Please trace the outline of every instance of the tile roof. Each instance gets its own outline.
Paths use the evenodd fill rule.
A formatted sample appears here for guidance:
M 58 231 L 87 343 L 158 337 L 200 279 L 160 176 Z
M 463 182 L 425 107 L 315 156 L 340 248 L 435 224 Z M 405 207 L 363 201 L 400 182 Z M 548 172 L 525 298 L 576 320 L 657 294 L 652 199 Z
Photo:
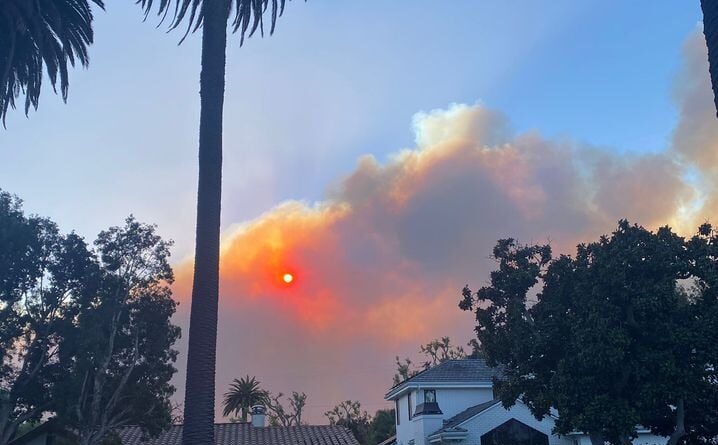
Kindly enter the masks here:
M 490 401 L 473 406 L 461 412 L 444 422 L 442 428 L 431 434 L 433 435 L 441 433 L 447 430 L 454 429 L 464 422 L 477 415 L 500 402 L 497 398 Z
M 396 388 L 406 383 L 440 383 L 444 382 L 461 383 L 491 383 L 494 377 L 500 377 L 501 373 L 498 369 L 489 367 L 483 359 L 461 359 L 459 360 L 447 360 L 412 377 L 396 385 L 391 389 Z
M 306 425 L 287 427 L 274 426 L 260 427 L 254 427 L 249 423 L 226 423 L 222 424 L 215 424 L 215 444 L 220 445 L 360 445 L 350 431 L 344 427 L 327 425 L 313 426 Z M 127 426 L 116 430 L 122 440 L 122 445 L 181 445 L 182 425 L 174 425 L 158 437 L 144 441 L 141 429 L 136 426 Z

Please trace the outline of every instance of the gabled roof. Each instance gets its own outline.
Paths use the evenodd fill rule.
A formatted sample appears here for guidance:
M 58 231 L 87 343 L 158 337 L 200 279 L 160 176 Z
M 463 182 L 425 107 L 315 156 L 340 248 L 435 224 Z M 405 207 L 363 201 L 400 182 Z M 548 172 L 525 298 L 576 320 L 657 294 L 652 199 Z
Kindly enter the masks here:
M 248 423 L 227 423 L 223 424 L 215 424 L 215 445 L 359 445 L 357 440 L 348 429 L 340 426 L 331 426 L 327 425 L 315 426 L 304 425 L 300 426 L 284 427 L 277 426 L 255 427 Z M 182 425 L 174 425 L 158 437 L 144 441 L 141 429 L 136 426 L 127 426 L 116 430 L 122 440 L 122 445 L 181 445 Z
M 442 428 L 431 434 L 432 436 L 450 430 L 456 430 L 463 423 L 469 420 L 475 416 L 500 403 L 501 400 L 495 399 L 490 401 L 470 407 L 445 421 Z
M 487 386 L 492 384 L 493 378 L 501 376 L 501 372 L 496 368 L 489 367 L 483 359 L 463 359 L 459 360 L 448 360 L 428 369 L 423 371 L 391 388 L 385 396 L 387 400 L 399 394 L 406 388 L 412 386 L 420 386 L 434 384 L 441 386 L 449 386 L 453 385 L 466 386 Z

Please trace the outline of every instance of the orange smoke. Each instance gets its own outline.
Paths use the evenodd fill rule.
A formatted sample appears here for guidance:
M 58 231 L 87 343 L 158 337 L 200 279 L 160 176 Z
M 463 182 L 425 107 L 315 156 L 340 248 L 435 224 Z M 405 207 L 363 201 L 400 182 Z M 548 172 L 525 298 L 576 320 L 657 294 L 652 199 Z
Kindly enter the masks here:
M 682 106 L 688 117 L 700 110 L 702 130 L 687 141 L 681 122 L 673 147 L 663 153 L 631 156 L 596 150 L 577 143 L 545 139 L 539 133 L 512 134 L 505 116 L 482 106 L 458 105 L 415 116 L 416 148 L 402 151 L 384 164 L 368 155 L 360 159 L 354 171 L 329 191 L 323 203 L 285 202 L 255 219 L 226 230 L 222 241 L 218 367 L 218 395 L 232 376 L 254 374 L 271 390 L 305 391 L 319 407 L 309 414 L 312 421 L 323 421 L 321 413 L 337 400 L 356 399 L 377 405 L 392 378 L 394 356 L 414 353 L 420 343 L 448 334 L 460 344 L 473 337 L 473 318 L 456 307 L 461 289 L 467 282 L 475 288 L 484 284 L 494 264 L 488 256 L 497 238 L 513 237 L 524 243 L 553 241 L 555 251 L 570 252 L 576 244 L 612 230 L 620 217 L 652 227 L 670 223 L 692 231 L 694 222 L 709 218 L 714 207 L 700 205 L 702 196 L 707 203 L 717 203 L 715 165 L 705 172 L 708 189 L 686 179 L 686 171 L 678 156 L 693 162 L 698 149 L 691 144 L 715 144 L 718 126 L 709 100 L 698 108 L 691 105 L 691 95 Z M 178 266 L 176 293 L 183 300 L 188 294 L 191 264 Z M 704 58 L 697 76 L 708 76 Z M 287 283 L 285 273 L 295 278 Z

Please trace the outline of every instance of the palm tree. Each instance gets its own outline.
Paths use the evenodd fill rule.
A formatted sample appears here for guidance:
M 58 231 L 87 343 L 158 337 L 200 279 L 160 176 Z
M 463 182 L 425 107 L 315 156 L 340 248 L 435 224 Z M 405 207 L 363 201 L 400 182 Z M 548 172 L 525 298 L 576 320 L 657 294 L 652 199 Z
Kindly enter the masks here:
M 263 35 L 264 28 L 263 17 L 267 10 L 271 11 L 270 35 L 274 30 L 277 16 L 282 14 L 286 0 L 136 0 L 148 15 L 156 5 L 157 13 L 163 17 L 173 10 L 172 30 L 184 23 L 186 27 L 185 37 L 191 32 L 202 29 L 200 89 L 199 170 L 195 257 L 190 321 L 184 416 L 183 445 L 214 445 L 214 401 L 219 267 L 223 105 L 224 99 L 227 33 L 230 16 L 232 30 L 240 34 L 240 45 L 246 35 L 251 36 L 258 28 Z
M 716 109 L 718 110 L 718 1 L 714 0 L 701 0 L 701 5 L 704 17 L 704 33 L 708 49 L 709 61 L 709 66 Z
M 104 9 L 103 0 L 1 0 L 0 5 L 0 84 L 0 117 L 4 123 L 9 108 L 15 108 L 15 101 L 23 92 L 25 96 L 25 114 L 29 113 L 30 107 L 37 109 L 45 69 L 55 92 L 59 77 L 60 90 L 63 100 L 67 100 L 68 88 L 68 64 L 74 67 L 76 59 L 84 67 L 88 62 L 88 47 L 93 41 L 91 2 Z
M 224 409 L 223 413 L 224 417 L 234 414 L 242 413 L 240 417 L 243 422 L 247 422 L 248 413 L 252 406 L 259 405 L 265 405 L 268 398 L 268 393 L 260 388 L 260 383 L 255 378 L 248 375 L 240 379 L 234 379 L 230 385 L 229 391 L 224 394 L 224 399 L 223 403 Z

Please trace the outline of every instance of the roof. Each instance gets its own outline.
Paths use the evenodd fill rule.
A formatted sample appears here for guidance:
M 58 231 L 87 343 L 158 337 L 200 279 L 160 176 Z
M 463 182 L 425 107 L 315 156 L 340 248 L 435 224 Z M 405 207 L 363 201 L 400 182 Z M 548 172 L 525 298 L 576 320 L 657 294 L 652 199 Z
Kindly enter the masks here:
M 423 384 L 445 384 L 442 386 L 447 386 L 447 384 L 466 384 L 470 385 L 487 384 L 492 384 L 494 377 L 501 377 L 500 369 L 488 367 L 484 359 L 461 359 L 459 360 L 448 360 L 415 375 L 392 387 L 386 395 L 387 399 L 399 394 L 408 386 L 419 386 Z
M 431 434 L 433 435 L 438 434 L 448 430 L 455 429 L 463 423 L 486 410 L 500 403 L 500 400 L 496 399 L 470 407 L 445 421 L 442 428 Z
M 285 427 L 278 426 L 256 427 L 246 423 L 233 423 L 215 424 L 215 444 L 220 445 L 360 445 L 350 431 L 344 427 L 327 425 L 313 426 L 308 425 Z M 175 425 L 156 438 L 143 441 L 143 435 L 140 427 L 134 426 L 123 427 L 116 430 L 122 440 L 122 445 L 181 445 L 182 425 Z
M 392 445 L 396 444 L 396 435 L 394 435 L 390 437 L 383 441 L 376 445 Z
M 709 68 L 716 107 L 718 108 L 718 2 L 711 0 L 702 0 L 701 2 L 704 18 L 704 33 L 708 49 Z

